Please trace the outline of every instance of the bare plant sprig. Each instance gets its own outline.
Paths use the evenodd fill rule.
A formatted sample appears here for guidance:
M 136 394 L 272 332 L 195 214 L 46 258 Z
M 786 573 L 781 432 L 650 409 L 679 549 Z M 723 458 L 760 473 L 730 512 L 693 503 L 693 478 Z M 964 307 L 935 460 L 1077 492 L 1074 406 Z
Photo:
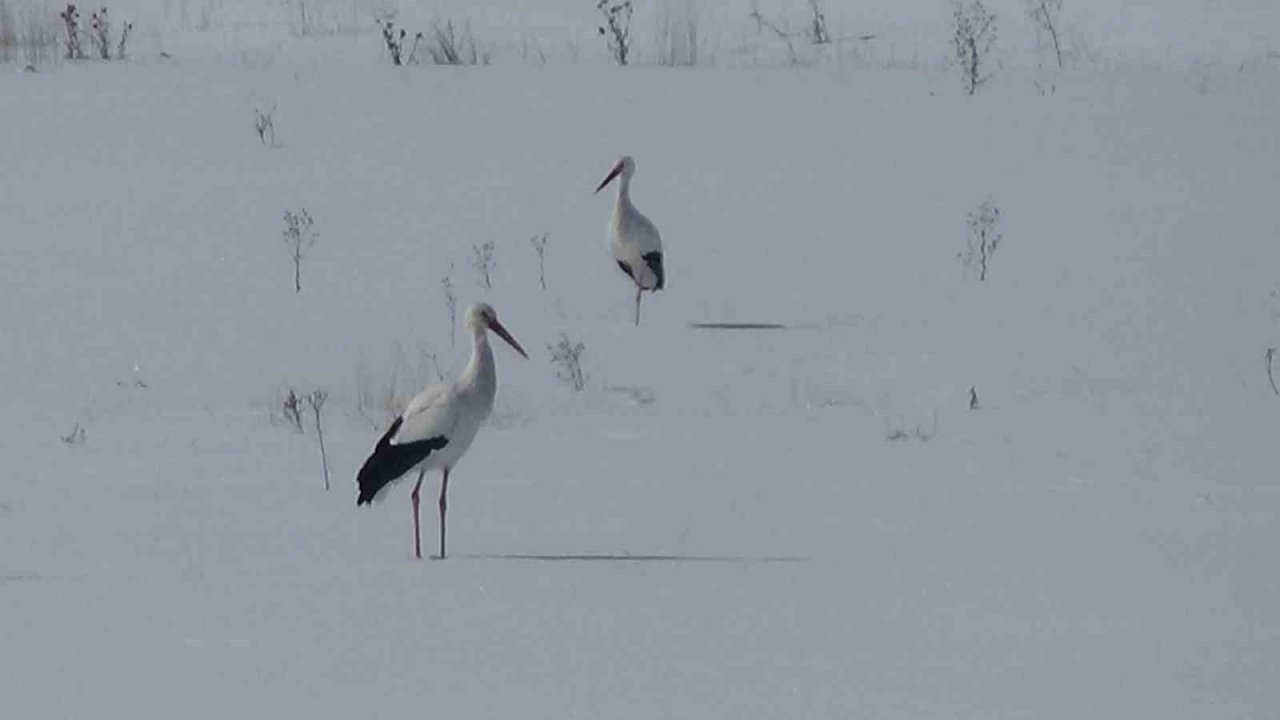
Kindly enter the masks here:
M 427 54 L 433 63 L 439 65 L 488 65 L 491 59 L 490 54 L 480 50 L 469 23 L 465 23 L 460 30 L 456 29 L 451 18 L 442 24 L 438 22 L 432 24 L 432 36 L 426 48 Z
M 19 39 L 15 31 L 16 25 L 13 14 L 9 9 L 5 0 L 0 0 L 0 63 L 6 63 L 10 61 L 13 51 L 19 44 Z
M 274 147 L 276 143 L 275 138 L 275 134 L 273 121 L 274 107 L 272 111 L 265 113 L 255 108 L 255 129 L 263 145 L 268 145 L 267 136 L 270 135 L 270 146 Z
M 15 38 L 16 46 L 22 48 L 23 60 L 26 64 L 24 69 L 29 72 L 35 72 L 38 66 L 48 62 L 58 46 L 58 36 L 55 28 L 38 21 L 29 20 L 23 23 L 23 28 L 19 36 Z
M 297 433 L 302 434 L 304 430 L 302 411 L 302 400 L 293 388 L 290 388 L 281 405 L 282 414 L 288 425 Z
M 301 289 L 300 278 L 300 268 L 302 260 L 306 253 L 314 244 L 318 235 L 314 228 L 314 221 L 305 208 L 296 214 L 290 211 L 286 211 L 284 218 L 285 227 L 282 234 L 285 242 L 289 249 L 295 268 L 295 293 L 299 293 Z
M 91 14 L 90 31 L 90 39 L 97 54 L 104 60 L 109 59 L 110 46 L 109 37 L 110 28 L 107 8 L 103 8 L 99 11 Z
M 89 36 L 95 52 L 101 60 L 110 60 L 112 47 L 111 36 L 111 29 L 108 8 L 103 7 L 98 11 L 91 14 L 90 31 Z M 127 38 L 132 28 L 132 23 L 125 23 L 116 47 L 117 59 L 125 58 Z
M 124 24 L 117 46 L 117 59 L 124 59 L 126 56 L 126 50 L 128 37 L 133 28 L 133 24 L 130 22 Z
M 306 401 L 313 412 L 319 447 L 321 453 L 324 482 L 324 487 L 326 491 L 330 489 L 330 482 L 321 421 L 321 415 L 322 409 L 327 399 L 327 392 L 321 389 L 317 389 L 305 396 Z
M 829 44 L 832 41 L 827 27 L 825 15 L 820 7 L 819 0 L 809 0 L 811 15 L 807 34 L 811 43 L 817 45 Z
M 299 35 L 305 37 L 309 34 L 310 28 L 310 24 L 307 17 L 306 0 L 298 0 L 300 16 Z
M 762 33 L 767 29 L 785 42 L 792 66 L 800 63 L 793 41 L 796 34 L 772 21 L 767 18 L 760 12 L 755 0 L 753 0 L 749 17 L 756 22 L 758 33 Z
M 1275 347 L 1266 349 L 1265 357 L 1266 369 L 1270 385 L 1273 391 L 1276 395 L 1280 396 L 1280 388 L 1277 387 L 1273 372 L 1273 363 L 1277 350 Z
M 495 243 L 491 240 L 478 245 L 473 245 L 473 257 L 471 263 L 478 275 L 478 281 L 483 288 L 492 290 L 492 282 L 491 275 L 496 265 L 494 254 Z
M 682 13 L 672 8 L 671 0 L 666 0 L 659 8 L 659 13 L 656 38 L 657 59 L 660 65 L 676 67 L 681 66 L 697 66 L 699 51 L 698 14 L 691 0 L 685 0 Z
M 58 15 L 63 21 L 66 34 L 66 58 L 70 60 L 77 60 L 85 58 L 80 36 L 79 20 L 80 16 L 75 4 L 70 4 Z
M 1062 8 L 1062 0 L 1027 0 L 1028 8 L 1028 14 L 1037 28 L 1049 35 L 1055 55 L 1058 67 L 1062 68 L 1064 63 L 1059 31 L 1060 22 L 1059 18 Z
M 547 288 L 545 277 L 545 250 L 548 238 L 548 233 L 544 233 L 539 236 L 535 235 L 530 240 L 532 246 L 538 257 L 539 265 L 539 278 L 541 288 L 544 292 Z
M 84 428 L 77 422 L 69 434 L 59 437 L 64 444 L 73 445 L 79 445 L 85 442 L 86 436 Z
M 748 15 L 751 19 L 755 21 L 757 26 L 757 32 L 762 32 L 767 29 L 774 33 L 780 39 L 788 39 L 792 37 L 792 33 L 773 22 L 764 16 L 759 10 L 756 0 L 753 0 L 751 10 Z
M 394 66 L 402 66 L 406 58 L 404 54 L 403 45 L 408 33 L 404 28 L 397 28 L 392 20 L 378 20 L 382 36 L 392 62 Z M 408 58 L 412 61 L 419 40 L 424 36 L 419 31 L 414 37 L 414 45 Z
M 598 27 L 598 34 L 606 37 L 610 52 L 619 65 L 624 66 L 628 64 L 631 48 L 630 26 L 633 13 L 631 0 L 624 0 L 620 2 L 613 0 L 598 0 L 596 8 L 601 13 L 604 23 Z
M 938 431 L 938 419 L 936 409 L 931 416 L 932 420 L 929 428 L 925 427 L 923 423 L 917 422 L 910 430 L 899 424 L 890 425 L 886 422 L 886 440 L 895 442 L 915 439 L 920 442 L 927 442 L 933 439 Z
M 585 349 L 584 343 L 572 343 L 566 333 L 561 333 L 560 341 L 555 345 L 549 345 L 548 349 L 551 355 L 551 362 L 557 368 L 556 376 L 576 391 L 582 391 L 585 387 L 585 377 L 581 367 L 581 356 Z
M 977 271 L 979 281 L 986 281 L 988 274 L 990 261 L 999 247 L 1003 237 L 998 228 L 1001 212 L 990 197 L 967 217 L 967 225 L 969 229 L 966 250 L 957 256 L 968 271 Z
M 441 281 L 444 294 L 447 311 L 448 310 L 451 347 L 456 347 L 456 331 L 457 299 L 451 275 L 446 275 Z
M 953 11 L 954 49 L 956 59 L 962 68 L 966 90 L 969 95 L 974 95 L 979 87 L 991 79 L 991 73 L 982 71 L 982 61 L 990 52 L 996 40 L 996 16 L 987 9 L 981 0 L 971 0 L 965 4 L 957 1 Z

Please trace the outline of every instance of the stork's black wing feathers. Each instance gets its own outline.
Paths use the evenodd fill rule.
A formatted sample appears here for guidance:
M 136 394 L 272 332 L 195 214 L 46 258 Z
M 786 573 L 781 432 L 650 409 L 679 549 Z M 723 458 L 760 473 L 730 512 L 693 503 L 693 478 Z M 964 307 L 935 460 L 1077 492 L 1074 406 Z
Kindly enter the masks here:
M 627 263 L 618 259 L 617 263 L 621 270 L 630 277 L 634 282 L 635 278 L 631 268 L 628 263 Z
M 643 254 L 642 258 L 656 279 L 655 287 L 645 289 L 660 290 L 664 288 L 664 274 L 662 258 L 662 253 L 658 251 Z M 629 264 L 620 260 L 616 261 L 621 270 L 628 275 L 631 279 L 639 284 L 639 282 Z
M 392 444 L 391 439 L 399 429 L 403 421 L 403 417 L 398 417 L 376 445 L 374 451 L 364 463 L 357 476 L 359 492 L 357 506 L 369 504 L 381 489 L 403 475 L 435 451 L 444 448 L 449 442 L 443 435 L 403 444 Z
M 654 251 L 643 255 L 642 257 L 656 278 L 656 284 L 653 290 L 662 290 L 664 287 L 664 274 L 662 258 L 662 253 L 658 251 Z

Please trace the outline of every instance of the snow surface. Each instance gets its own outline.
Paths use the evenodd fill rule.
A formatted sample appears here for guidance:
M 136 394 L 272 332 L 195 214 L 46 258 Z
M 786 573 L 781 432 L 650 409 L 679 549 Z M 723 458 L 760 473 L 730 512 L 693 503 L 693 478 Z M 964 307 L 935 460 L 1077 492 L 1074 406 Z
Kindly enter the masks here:
M 612 68 L 603 63 L 389 68 L 373 35 L 256 41 L 172 30 L 165 60 L 144 44 L 132 61 L 0 73 L 0 364 L 6 384 L 0 407 L 0 701 L 8 717 L 384 717 L 447 713 L 455 717 L 1270 718 L 1280 712 L 1280 584 L 1276 570 L 1280 402 L 1267 383 L 1264 351 L 1280 344 L 1279 67 L 1272 59 L 1172 67 L 1083 63 L 1058 75 L 1009 66 L 976 98 L 964 97 L 954 69 L 889 67 L 841 56 L 799 67 Z M 387 418 L 360 397 L 435 379 L 425 351 L 456 372 L 467 348 L 451 346 L 441 278 L 451 276 L 461 305 L 488 299 L 533 360 L 496 347 L 500 385 L 496 414 L 452 477 L 449 560 L 414 562 L 406 486 L 371 508 L 355 508 L 354 475 Z M 632 293 L 609 257 L 605 234 L 610 198 L 591 191 L 621 153 L 636 157 L 635 202 L 664 232 L 669 289 L 646 299 L 642 327 L 630 326 Z M 328 389 L 324 431 L 335 488 L 323 491 L 314 433 L 293 434 L 277 418 L 282 391 Z M 990 196 L 1000 208 L 1003 239 L 984 284 L 962 273 L 966 215 Z M 281 216 L 306 206 L 319 232 L 295 295 Z M 583 345 L 588 388 L 576 394 L 556 378 L 547 348 L 564 334 Z M 471 246 L 495 241 L 494 289 L 478 287 Z M 254 108 L 273 108 L 279 147 L 262 147 L 252 129 Z M 690 324 L 781 322 L 781 331 L 713 331 Z M 546 292 L 529 237 L 546 232 Z M 435 513 L 425 512 L 424 543 L 434 548 Z M 78 423 L 84 442 L 62 442 Z

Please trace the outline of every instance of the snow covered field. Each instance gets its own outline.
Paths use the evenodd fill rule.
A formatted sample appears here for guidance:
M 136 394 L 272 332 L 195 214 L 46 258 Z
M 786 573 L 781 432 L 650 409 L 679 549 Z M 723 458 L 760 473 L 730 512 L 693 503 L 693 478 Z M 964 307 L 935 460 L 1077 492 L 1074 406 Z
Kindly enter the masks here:
M 1206 48 L 1157 64 L 1178 40 L 1135 40 L 1132 61 L 1080 62 L 1056 75 L 1013 61 L 976 98 L 965 97 L 955 68 L 834 52 L 793 68 L 771 48 L 741 54 L 727 31 L 715 66 L 612 68 L 592 35 L 579 32 L 581 62 L 523 63 L 513 50 L 489 68 L 389 67 L 375 33 L 295 38 L 279 21 L 185 29 L 172 2 L 133 8 L 156 21 L 128 62 L 0 68 L 0 430 L 0 706 L 8 717 L 452 717 L 1250 718 L 1280 714 L 1280 576 L 1276 569 L 1280 401 L 1268 383 L 1264 353 L 1280 343 L 1280 62 L 1259 51 L 1252 23 L 1206 30 L 1173 13 L 1148 29 L 1196 27 Z M 353 476 L 388 418 L 374 398 L 436 379 L 427 352 L 451 375 L 467 360 L 463 332 L 453 348 L 442 278 L 450 277 L 460 306 L 487 299 L 533 359 L 497 346 L 499 407 L 452 478 L 449 560 L 414 562 L 407 486 L 357 511 Z M 669 289 L 646 299 L 642 326 L 630 325 L 632 294 L 604 244 L 611 198 L 590 193 L 621 153 L 636 157 L 635 202 L 664 232 Z M 294 434 L 278 418 L 286 389 L 329 391 L 324 431 L 335 488 L 324 492 L 314 433 Z M 963 273 L 967 215 L 989 198 L 1000 208 L 1003 238 L 985 283 Z M 281 216 L 306 207 L 319 231 L 295 294 Z M 562 335 L 583 345 L 584 392 L 559 381 L 548 350 Z M 472 246 L 494 242 L 493 289 L 479 287 Z M 272 109 L 278 147 L 264 147 L 253 132 L 254 109 Z M 779 330 L 715 331 L 691 323 L 778 322 Z M 545 292 L 530 237 L 547 233 Z M 1264 23 L 1271 9 L 1239 2 L 1234 16 Z M 434 550 L 435 507 L 426 503 L 424 541 Z M 526 8 L 538 32 L 565 24 Z M 942 5 L 926 14 L 946 32 Z M 1103 26 L 1128 27 L 1118 10 Z

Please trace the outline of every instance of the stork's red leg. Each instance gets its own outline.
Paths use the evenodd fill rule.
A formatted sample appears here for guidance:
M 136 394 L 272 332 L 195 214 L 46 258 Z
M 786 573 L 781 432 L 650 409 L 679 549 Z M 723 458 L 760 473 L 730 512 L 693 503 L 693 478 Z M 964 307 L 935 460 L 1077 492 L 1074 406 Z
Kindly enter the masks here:
M 449 468 L 445 467 L 443 471 L 441 490 L 438 503 L 440 519 L 440 550 L 439 557 L 443 560 L 446 556 L 446 520 L 447 502 L 446 497 L 449 474 Z
M 416 558 L 421 559 L 420 534 L 419 507 L 419 491 L 425 474 L 425 470 L 420 471 L 418 480 L 411 494 L 411 498 L 413 509 L 413 514 L 415 538 L 414 544 Z

